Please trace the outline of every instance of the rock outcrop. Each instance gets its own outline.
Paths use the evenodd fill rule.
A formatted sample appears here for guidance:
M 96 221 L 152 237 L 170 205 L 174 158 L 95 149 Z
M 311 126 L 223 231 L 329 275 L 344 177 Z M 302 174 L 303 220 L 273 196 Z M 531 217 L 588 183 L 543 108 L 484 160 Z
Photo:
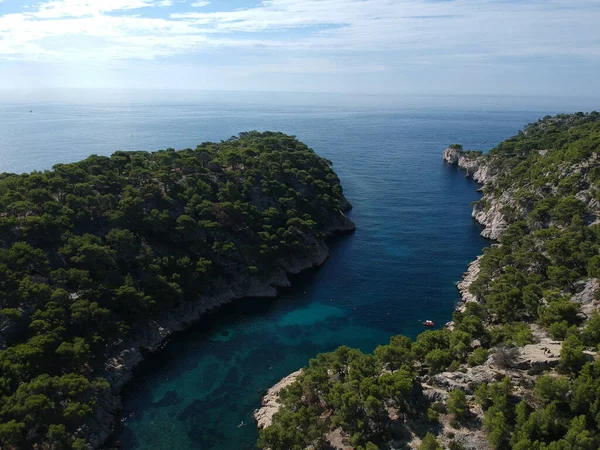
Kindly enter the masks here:
M 261 429 L 268 427 L 272 424 L 273 415 L 280 409 L 279 394 L 281 390 L 291 385 L 298 377 L 302 372 L 302 370 L 298 370 L 285 377 L 267 391 L 262 400 L 262 407 L 254 412 L 254 418 L 256 419 L 258 428 Z
M 462 150 L 453 148 L 447 148 L 444 152 L 443 157 L 445 161 L 452 165 L 456 165 L 461 169 L 465 171 L 466 176 L 473 178 L 476 181 L 481 184 L 485 184 L 493 179 L 495 175 L 495 171 L 489 165 L 484 163 L 481 157 L 482 156 L 481 152 L 466 152 Z
M 457 287 L 461 295 L 463 305 L 469 302 L 473 302 L 477 300 L 475 296 L 468 291 L 472 283 L 476 280 L 479 275 L 480 271 L 480 265 L 482 256 L 478 256 L 477 259 L 469 264 L 467 270 L 463 275 L 462 279 L 457 283 Z
M 441 389 L 447 393 L 456 389 L 461 389 L 471 396 L 477 387 L 484 383 L 489 383 L 494 381 L 495 373 L 487 364 L 466 369 L 464 372 L 457 371 L 453 372 L 442 372 L 429 378 L 429 385 L 435 388 Z
M 542 338 L 539 342 L 532 344 L 528 344 L 522 347 L 518 358 L 515 363 L 515 367 L 525 370 L 535 366 L 546 368 L 551 368 L 557 366 L 560 361 L 560 353 L 562 345 L 562 341 L 556 341 L 549 338 Z
M 466 172 L 467 176 L 473 177 L 475 173 L 477 173 L 480 165 L 477 157 L 469 155 L 469 156 L 462 150 L 449 147 L 444 152 L 443 158 L 451 165 L 459 165 L 457 166 Z
M 582 289 L 571 298 L 571 301 L 585 305 L 596 301 L 595 295 L 600 289 L 600 281 L 595 278 L 591 278 L 585 282 L 585 284 Z
M 484 228 L 481 234 L 483 237 L 491 240 L 498 240 L 508 226 L 508 224 L 502 212 L 503 202 L 496 199 L 486 194 L 482 199 L 482 200 L 474 205 L 472 215 Z
M 572 297 L 571 301 L 579 304 L 581 312 L 586 320 L 595 311 L 600 310 L 600 299 L 596 298 L 597 293 L 600 292 L 600 279 L 592 278 L 586 281 L 581 290 Z

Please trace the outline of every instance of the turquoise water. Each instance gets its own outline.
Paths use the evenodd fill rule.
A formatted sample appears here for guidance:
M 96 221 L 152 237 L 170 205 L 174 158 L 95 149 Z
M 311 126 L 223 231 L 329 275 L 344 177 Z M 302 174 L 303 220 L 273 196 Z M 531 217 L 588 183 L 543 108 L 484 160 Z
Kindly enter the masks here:
M 353 104 L 350 99 L 262 97 L 256 95 L 242 98 L 188 100 L 119 99 L 16 101 L 0 105 L 0 171 L 21 171 L 47 168 L 57 162 L 79 159 L 91 153 L 108 154 L 117 149 L 147 149 L 192 147 L 203 141 L 225 139 L 242 130 L 278 130 L 295 135 L 332 162 L 355 209 L 350 213 L 358 228 L 355 234 L 337 238 L 331 242 L 331 257 L 324 266 L 293 278 L 293 286 L 277 299 L 244 299 L 203 318 L 196 326 L 174 337 L 167 347 L 144 362 L 125 392 L 122 432 L 116 437 L 126 449 L 171 450 L 252 450 L 257 436 L 252 415 L 266 389 L 290 372 L 304 366 L 312 356 L 343 344 L 369 351 L 399 332 L 413 337 L 423 329 L 422 321 L 429 318 L 441 326 L 449 320 L 458 296 L 454 285 L 468 264 L 488 243 L 479 236 L 480 228 L 470 217 L 470 203 L 478 198 L 477 186 L 441 160 L 442 151 L 448 143 L 461 142 L 468 148 L 488 149 L 518 131 L 524 124 L 556 110 L 498 106 L 490 99 L 456 105 L 455 100 L 394 102 L 370 98 Z

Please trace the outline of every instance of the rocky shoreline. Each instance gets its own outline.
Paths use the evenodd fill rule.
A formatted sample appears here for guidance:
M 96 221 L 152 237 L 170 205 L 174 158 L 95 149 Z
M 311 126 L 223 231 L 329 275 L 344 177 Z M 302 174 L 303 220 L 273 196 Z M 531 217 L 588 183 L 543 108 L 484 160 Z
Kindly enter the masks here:
M 472 261 L 467 267 L 467 271 L 463 273 L 461 280 L 456 285 L 456 286 L 461 296 L 461 301 L 456 305 L 455 310 L 461 312 L 465 311 L 467 303 L 472 302 L 478 302 L 476 296 L 469 292 L 470 285 L 478 278 L 480 271 L 480 263 L 483 255 L 479 255 L 476 260 Z M 446 324 L 446 327 L 452 330 L 455 322 L 451 321 Z
M 473 205 L 472 217 L 483 227 L 481 234 L 484 238 L 497 241 L 502 233 L 507 227 L 507 223 L 501 211 L 502 204 L 495 199 L 492 195 L 484 193 L 480 200 Z M 482 163 L 481 157 L 475 156 L 467 157 L 463 151 L 449 147 L 444 150 L 443 159 L 449 164 L 457 167 L 465 172 L 465 176 L 471 178 L 481 185 L 480 192 L 488 184 L 493 183 L 496 173 L 487 165 Z M 479 255 L 476 260 L 472 261 L 468 266 L 457 286 L 461 296 L 462 302 L 457 305 L 456 310 L 463 312 L 467 303 L 477 301 L 476 297 L 469 292 L 469 288 L 479 275 L 482 255 Z M 453 328 L 453 322 L 448 322 L 448 327 Z
M 484 187 L 493 183 L 496 176 L 495 170 L 488 165 L 479 157 L 464 153 L 460 150 L 451 148 L 447 148 L 443 154 L 443 159 L 451 165 L 456 165 L 465 172 L 465 176 L 471 178 L 482 186 L 480 190 L 484 191 L 482 198 L 473 207 L 472 217 L 485 228 L 480 233 L 485 238 L 493 240 L 498 240 L 503 231 L 507 228 L 508 223 L 502 213 L 502 207 L 506 204 L 510 202 L 510 198 L 503 198 L 497 199 L 490 193 L 485 193 Z
M 279 394 L 282 389 L 287 387 L 294 383 L 298 377 L 302 374 L 302 370 L 299 370 L 288 375 L 270 388 L 262 399 L 262 405 L 260 409 L 255 410 L 254 417 L 257 422 L 258 429 L 262 429 L 271 426 L 273 415 L 280 409 Z
M 158 351 L 165 345 L 172 334 L 183 330 L 198 320 L 205 314 L 223 305 L 242 298 L 261 297 L 277 297 L 279 289 L 291 286 L 289 276 L 322 265 L 329 256 L 329 248 L 324 239 L 309 238 L 308 246 L 309 250 L 305 256 L 280 261 L 279 269 L 267 279 L 261 279 L 257 277 L 241 277 L 229 283 L 223 282 L 214 288 L 212 294 L 201 296 L 195 301 L 184 303 L 148 323 L 140 325 L 131 338 L 119 344 L 106 363 L 103 375 L 112 387 L 99 400 L 99 404 L 94 415 L 81 426 L 76 435 L 83 438 L 94 448 L 114 448 L 102 445 L 114 434 L 122 409 L 121 391 L 132 380 L 135 367 L 144 359 L 144 355 Z M 356 230 L 354 223 L 341 212 L 339 216 L 333 217 L 324 234 L 324 238 Z M 350 210 L 351 204 L 344 199 L 343 212 Z

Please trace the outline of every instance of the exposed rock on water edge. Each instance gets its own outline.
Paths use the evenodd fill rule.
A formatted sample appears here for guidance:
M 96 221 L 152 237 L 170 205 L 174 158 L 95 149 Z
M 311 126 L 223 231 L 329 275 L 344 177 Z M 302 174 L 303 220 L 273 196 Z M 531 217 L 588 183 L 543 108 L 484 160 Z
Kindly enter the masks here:
M 302 370 L 298 370 L 285 377 L 268 390 L 264 397 L 262 399 L 262 407 L 254 412 L 254 417 L 257 422 L 258 429 L 262 429 L 271 426 L 273 415 L 280 409 L 279 394 L 282 389 L 291 385 L 298 377 L 302 372 Z
M 482 256 L 478 256 L 477 259 L 469 264 L 467 270 L 463 275 L 462 280 L 457 283 L 457 287 L 461 295 L 463 304 L 465 304 L 469 302 L 476 301 L 476 297 L 469 292 L 469 288 L 479 275 L 480 271 L 480 265 Z
M 479 157 L 482 153 L 478 152 L 464 152 L 461 150 L 451 148 L 447 148 L 444 152 L 443 157 L 445 161 L 452 165 L 456 165 L 465 172 L 465 175 L 472 178 L 480 184 L 484 184 L 492 180 L 496 174 L 494 172 L 489 166 L 483 163 Z
M 498 199 L 493 196 L 491 191 L 487 194 L 484 189 L 484 194 L 482 198 L 474 204 L 472 215 L 485 229 L 480 233 L 485 238 L 493 240 L 498 240 L 503 231 L 507 228 L 508 224 L 502 213 L 503 206 L 512 203 L 510 195 L 505 195 Z M 466 153 L 460 150 L 448 148 L 444 152 L 443 157 L 445 161 L 452 165 L 455 165 L 464 171 L 466 176 L 471 178 L 478 183 L 484 185 L 493 183 L 496 176 L 495 170 L 485 161 L 481 158 L 479 153 Z
M 484 193 L 483 197 L 473 205 L 472 217 L 485 228 L 480 232 L 483 237 L 497 241 L 502 233 L 507 227 L 507 223 L 501 211 L 501 204 L 490 194 Z M 448 147 L 443 154 L 443 158 L 448 164 L 456 166 L 464 171 L 466 176 L 481 184 L 492 183 L 496 175 L 492 169 L 483 161 L 479 152 L 467 152 L 454 148 Z M 470 285 L 479 277 L 482 254 L 468 265 L 467 270 L 457 284 L 461 297 L 462 302 L 457 305 L 456 310 L 463 312 L 467 303 L 477 301 L 476 296 L 469 292 Z M 453 328 L 453 322 L 449 322 L 446 327 Z
M 165 312 L 157 318 L 138 327 L 129 339 L 122 343 L 106 364 L 104 375 L 112 388 L 100 399 L 100 403 L 95 413 L 81 428 L 78 434 L 95 448 L 100 447 L 113 434 L 122 410 L 121 391 L 133 378 L 135 367 L 144 359 L 144 355 L 161 349 L 173 333 L 183 330 L 198 320 L 206 313 L 214 310 L 220 306 L 242 298 L 263 297 L 277 297 L 278 289 L 290 287 L 289 276 L 322 265 L 329 256 L 329 248 L 324 239 L 307 237 L 307 250 L 303 256 L 288 258 L 279 262 L 279 269 L 265 279 L 242 275 L 228 283 L 223 281 L 213 288 L 210 295 L 202 295 L 197 300 L 185 302 L 176 307 Z M 354 231 L 355 227 L 353 222 L 341 212 L 332 217 L 324 233 L 326 237 Z M 345 212 L 352 207 L 345 198 L 342 204 Z

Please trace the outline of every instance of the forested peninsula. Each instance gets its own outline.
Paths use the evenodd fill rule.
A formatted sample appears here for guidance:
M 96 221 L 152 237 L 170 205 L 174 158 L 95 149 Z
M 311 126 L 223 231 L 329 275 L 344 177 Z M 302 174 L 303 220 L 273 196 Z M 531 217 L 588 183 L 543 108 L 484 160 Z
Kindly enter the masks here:
M 0 449 L 44 448 L 57 450 L 95 448 L 102 444 L 114 427 L 120 408 L 120 389 L 131 377 L 134 366 L 142 359 L 144 350 L 153 350 L 172 333 L 199 318 L 202 313 L 234 298 L 277 295 L 276 288 L 290 285 L 287 275 L 323 263 L 329 252 L 324 238 L 334 233 L 354 230 L 354 224 L 342 213 L 350 208 L 331 164 L 293 137 L 273 132 L 248 132 L 219 143 L 203 143 L 193 150 L 146 152 L 117 152 L 109 157 L 93 155 L 77 163 L 55 165 L 52 170 L 21 175 L 0 173 Z
M 345 346 L 311 360 L 309 366 L 281 381 L 263 400 L 265 408 L 256 412 L 260 430 L 259 447 L 275 450 L 330 449 L 363 450 L 412 448 L 422 450 L 449 449 L 593 450 L 600 448 L 600 311 L 600 113 L 547 116 L 487 152 L 464 151 L 460 145 L 449 146 L 443 158 L 482 184 L 482 198 L 473 205 L 473 217 L 484 226 L 483 235 L 495 241 L 469 268 L 458 285 L 462 298 L 451 321 L 442 329 L 422 332 L 414 341 L 400 334 L 368 355 Z

